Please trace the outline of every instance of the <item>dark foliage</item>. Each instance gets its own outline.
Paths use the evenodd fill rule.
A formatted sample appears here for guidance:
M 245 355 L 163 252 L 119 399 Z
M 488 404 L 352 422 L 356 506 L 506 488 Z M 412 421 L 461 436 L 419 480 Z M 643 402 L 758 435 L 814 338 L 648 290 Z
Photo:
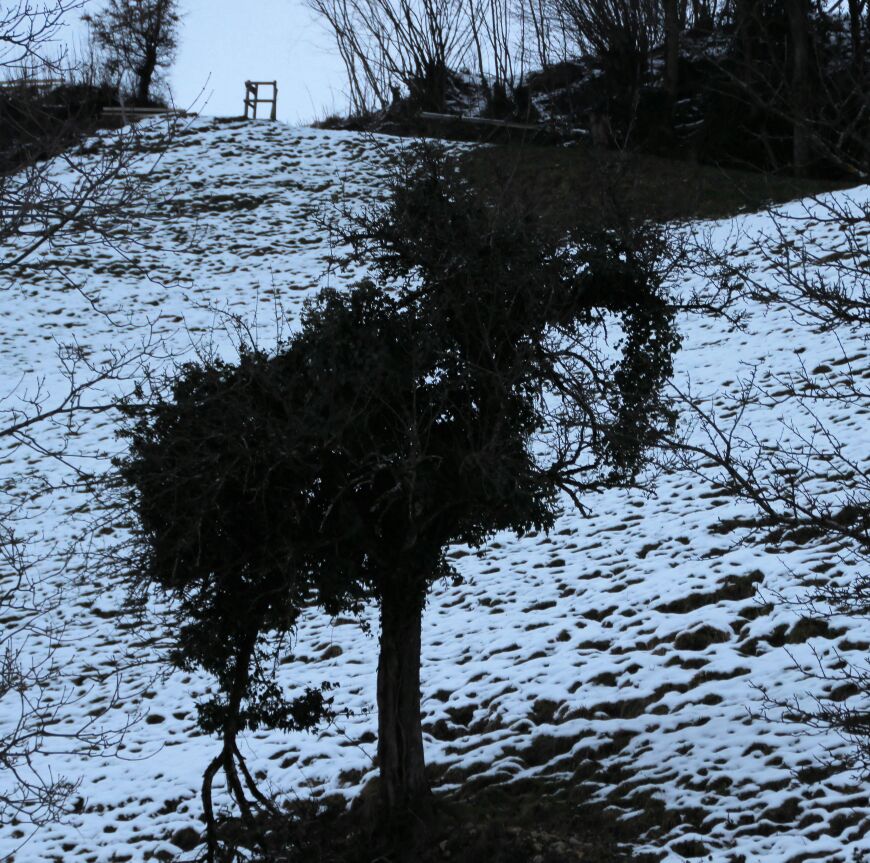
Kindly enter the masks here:
M 98 126 L 101 108 L 117 103 L 117 95 L 111 87 L 71 83 L 57 86 L 46 92 L 26 85 L 0 90 L 0 172 L 10 172 L 38 160 L 48 158 L 76 143 Z
M 251 655 L 256 661 L 245 695 L 248 705 L 236 719 L 239 728 L 290 728 L 311 725 L 300 708 L 317 705 L 308 698 L 296 705 L 283 704 L 263 660 L 254 650 L 261 634 L 291 632 L 305 598 L 305 581 L 298 575 L 295 560 L 297 513 L 307 497 L 306 475 L 292 457 L 275 460 L 292 434 L 293 392 L 273 370 L 271 361 L 261 353 L 244 351 L 235 367 L 217 361 L 207 366 L 187 365 L 173 384 L 167 399 L 150 405 L 143 416 L 138 408 L 127 409 L 138 421 L 124 433 L 131 441 L 130 458 L 120 465 L 120 478 L 137 491 L 134 500 L 144 539 L 138 574 L 144 585 L 156 584 L 175 600 L 179 622 L 173 659 L 183 668 L 198 666 L 216 676 L 222 693 L 231 693 L 238 663 Z M 200 722 L 205 731 L 218 731 L 226 719 L 227 705 L 218 697 L 200 706 Z
M 117 463 L 119 479 L 126 487 L 141 530 L 134 561 L 133 597 L 142 602 L 156 588 L 173 600 L 169 625 L 173 638 L 172 661 L 181 668 L 201 668 L 215 677 L 218 694 L 198 705 L 200 728 L 221 736 L 222 750 L 206 772 L 203 792 L 212 854 L 215 840 L 215 821 L 211 806 L 211 783 L 217 769 L 225 770 L 230 788 L 249 825 L 254 821 L 239 770 L 252 797 L 263 802 L 235 742 L 243 729 L 272 728 L 286 730 L 310 728 L 330 714 L 323 686 L 289 699 L 274 682 L 274 669 L 305 601 L 307 583 L 295 548 L 300 535 L 300 511 L 307 515 L 309 473 L 292 445 L 304 404 L 304 392 L 296 387 L 292 364 L 298 353 L 288 352 L 277 362 L 258 352 L 243 350 L 237 366 L 218 362 L 184 366 L 167 391 L 142 406 L 141 401 L 123 408 L 132 422 L 123 433 L 130 441 L 129 455 Z
M 419 705 L 420 621 L 429 585 L 453 572 L 444 553 L 454 542 L 479 546 L 497 530 L 548 529 L 567 496 L 580 507 L 587 492 L 636 482 L 646 451 L 673 422 L 663 391 L 679 341 L 657 269 L 659 246 L 655 235 L 639 234 L 630 245 L 603 233 L 578 236 L 569 246 L 547 238 L 532 217 L 491 207 L 460 180 L 455 164 L 435 147 L 419 147 L 403 158 L 386 207 L 350 217 L 342 227 L 355 259 L 367 263 L 373 278 L 348 292 L 323 291 L 305 310 L 300 331 L 272 356 L 244 350 L 236 366 L 217 361 L 185 368 L 168 393 L 146 408 L 131 408 L 130 455 L 118 464 L 142 528 L 141 585 L 165 590 L 177 601 L 177 661 L 207 667 L 217 678 L 223 695 L 200 713 L 206 728 L 224 730 L 226 750 L 242 726 L 299 727 L 319 713 L 295 713 L 301 707 L 325 707 L 316 693 L 286 705 L 255 648 L 261 633 L 288 633 L 306 601 L 315 601 L 332 613 L 374 600 L 381 610 L 381 651 L 378 676 L 379 738 L 382 801 L 388 812 L 421 811 L 427 794 Z M 606 347 L 607 327 L 621 334 L 617 344 Z
M 91 27 L 91 36 L 98 50 L 102 53 L 106 72 L 112 79 L 132 86 L 131 92 L 136 104 L 146 106 L 151 104 L 151 90 L 156 76 L 171 65 L 176 51 L 180 18 L 176 0 L 107 0 L 106 4 L 97 14 L 83 16 Z

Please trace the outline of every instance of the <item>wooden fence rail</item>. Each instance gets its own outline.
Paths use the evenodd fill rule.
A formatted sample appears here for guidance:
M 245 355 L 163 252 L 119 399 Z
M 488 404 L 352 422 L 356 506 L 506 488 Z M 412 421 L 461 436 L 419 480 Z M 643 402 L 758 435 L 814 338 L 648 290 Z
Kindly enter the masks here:
M 120 119 L 125 122 L 131 122 L 157 116 L 168 116 L 179 117 L 188 116 L 187 112 L 182 110 L 164 107 L 137 107 L 115 106 L 107 106 L 102 109 L 101 114 L 104 118 Z
M 49 90 L 62 85 L 66 83 L 64 79 L 56 78 L 42 78 L 38 79 L 24 78 L 18 79 L 4 80 L 0 81 L 0 90 L 20 90 L 33 89 L 41 91 Z
M 459 122 L 468 124 L 537 131 L 541 131 L 548 128 L 541 124 L 529 123 L 471 116 L 467 116 L 459 114 L 449 114 L 429 112 L 420 112 L 421 119 L 449 122 Z

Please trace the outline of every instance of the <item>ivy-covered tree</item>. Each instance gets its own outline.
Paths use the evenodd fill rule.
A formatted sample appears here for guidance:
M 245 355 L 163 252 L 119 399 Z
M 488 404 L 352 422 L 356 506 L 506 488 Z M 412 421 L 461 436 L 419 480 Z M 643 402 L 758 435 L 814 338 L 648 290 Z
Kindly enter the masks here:
M 278 365 L 258 351 L 243 349 L 235 366 L 218 360 L 182 367 L 166 389 L 145 400 L 142 392 L 123 408 L 130 421 L 121 434 L 130 441 L 128 454 L 116 462 L 118 478 L 139 524 L 130 561 L 133 599 L 144 604 L 155 591 L 171 602 L 165 622 L 172 646 L 169 658 L 178 668 L 204 670 L 216 679 L 216 694 L 198 704 L 198 723 L 203 731 L 220 736 L 221 750 L 205 771 L 202 794 L 207 826 L 210 862 L 215 859 L 217 837 L 211 792 L 214 777 L 220 769 L 249 829 L 256 834 L 253 806 L 273 808 L 256 786 L 236 743 L 239 732 L 261 728 L 292 730 L 311 728 L 330 713 L 323 689 L 309 689 L 288 699 L 274 681 L 274 668 L 306 597 L 306 583 L 295 549 L 300 508 L 306 512 L 309 474 L 291 451 L 284 452 L 299 418 L 283 379 L 295 379 L 290 367 L 296 354 L 288 352 Z
M 142 520 L 145 554 L 144 581 L 169 590 L 180 602 L 179 654 L 199 663 L 212 662 L 224 690 L 232 691 L 232 677 L 219 677 L 230 645 L 241 645 L 240 657 L 256 643 L 253 632 L 287 627 L 304 600 L 316 601 L 330 613 L 375 602 L 381 613 L 377 687 L 380 787 L 385 818 L 426 813 L 429 798 L 420 715 L 421 623 L 427 593 L 434 582 L 453 573 L 445 552 L 456 542 L 480 547 L 495 531 L 548 529 L 567 501 L 583 508 L 586 493 L 636 482 L 646 452 L 674 420 L 662 392 L 679 342 L 658 272 L 656 237 L 640 235 L 630 244 L 605 234 L 577 236 L 569 245 L 546 238 L 533 218 L 492 207 L 459 179 L 452 161 L 438 147 L 415 147 L 402 161 L 385 207 L 349 217 L 344 229 L 355 259 L 367 265 L 372 277 L 349 291 L 324 291 L 306 308 L 298 332 L 271 357 L 247 353 L 235 367 L 216 363 L 187 368 L 175 387 L 131 429 L 131 454 L 121 466 Z
M 532 214 L 492 206 L 462 180 L 452 159 L 435 146 L 412 148 L 399 165 L 386 206 L 346 217 L 342 231 L 354 261 L 370 268 L 374 282 L 349 293 L 326 293 L 306 316 L 299 342 L 305 346 L 309 410 L 326 419 L 320 434 L 328 442 L 329 466 L 317 472 L 326 516 L 319 524 L 320 537 L 330 537 L 329 579 L 355 596 L 373 599 L 380 607 L 380 653 L 377 685 L 379 758 L 382 801 L 387 812 L 424 809 L 427 795 L 420 713 L 421 616 L 431 583 L 453 572 L 445 553 L 453 543 L 479 546 L 497 530 L 549 529 L 566 501 L 582 509 L 586 493 L 635 482 L 647 451 L 674 421 L 663 391 L 679 341 L 657 263 L 663 250 L 656 234 L 637 232 L 631 243 L 602 232 L 577 235 L 569 243 L 547 237 Z

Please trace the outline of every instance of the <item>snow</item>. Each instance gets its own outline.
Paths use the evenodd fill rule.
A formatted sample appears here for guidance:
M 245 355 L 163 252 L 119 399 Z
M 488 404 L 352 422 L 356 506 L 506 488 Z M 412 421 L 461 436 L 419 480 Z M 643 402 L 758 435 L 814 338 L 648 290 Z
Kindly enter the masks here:
M 680 861 L 682 843 L 696 838 L 714 861 L 848 860 L 870 847 L 870 800 L 853 776 L 837 773 L 811 786 L 794 775 L 843 742 L 836 738 L 794 734 L 795 728 L 759 715 L 759 686 L 777 698 L 821 691 L 793 666 L 836 657 L 864 663 L 870 634 L 868 621 L 834 618 L 825 635 L 777 648 L 767 642 L 778 625 L 794 626 L 801 612 L 770 597 L 795 594 L 820 564 L 832 564 L 831 576 L 848 577 L 856 567 L 831 543 L 770 546 L 716 530 L 721 520 L 750 517 L 753 509 L 691 475 L 663 475 L 654 496 L 613 491 L 590 500 L 591 517 L 566 512 L 550 534 L 498 535 L 484 549 L 451 552 L 465 583 L 436 585 L 424 616 L 423 704 L 427 754 L 446 789 L 473 777 L 564 776 L 630 816 L 650 795 L 687 817 L 671 828 L 652 829 L 639 848 Z M 74 339 L 94 354 L 135 345 L 148 321 L 168 352 L 178 352 L 221 320 L 214 307 L 258 321 L 264 344 L 273 336 L 276 304 L 292 320 L 306 297 L 323 284 L 329 244 L 314 216 L 338 198 L 364 203 L 376 197 L 395 141 L 276 124 L 194 120 L 158 162 L 148 180 L 153 199 L 147 213 L 130 213 L 114 249 L 83 235 L 50 254 L 100 307 L 47 267 L 27 270 L 0 297 L 5 328 L 0 392 L 43 376 L 47 390 L 62 391 L 56 345 Z M 93 516 L 84 493 L 66 486 L 32 505 L 18 482 L 48 586 L 64 586 L 62 667 L 79 700 L 66 711 L 70 728 L 121 688 L 123 706 L 98 720 L 111 729 L 133 720 L 117 755 L 86 759 L 76 752 L 52 756 L 52 771 L 80 778 L 81 811 L 30 835 L 25 825 L 0 825 L 0 852 L 17 861 L 144 860 L 160 851 L 179 852 L 168 840 L 180 827 L 200 827 L 198 785 L 218 743 L 196 732 L 194 703 L 210 682 L 194 674 L 163 674 L 155 662 L 158 633 L 137 628 L 115 613 L 124 591 L 80 552 L 66 571 L 56 572 L 62 543 L 85 531 Z M 279 794 L 353 796 L 372 775 L 376 638 L 348 619 L 330 620 L 311 610 L 279 675 L 288 686 L 337 681 L 336 706 L 352 714 L 314 734 L 251 733 L 242 743 L 246 757 Z M 725 322 L 686 317 L 677 379 L 690 375 L 694 393 L 722 406 L 751 365 L 779 375 L 849 356 L 853 372 L 868 377 L 867 348 L 862 336 L 799 330 L 786 309 L 750 309 L 745 331 L 733 331 Z M 771 229 L 765 215 L 700 226 L 721 249 L 732 245 L 745 263 L 757 259 L 759 236 Z M 859 460 L 867 458 L 868 414 L 827 403 L 819 408 Z M 89 420 L 76 439 L 76 450 L 100 457 L 75 463 L 102 466 L 119 445 L 108 413 Z M 64 469 L 24 448 L 7 447 L 0 455 L 5 478 L 20 470 L 65 479 Z M 787 405 L 758 402 L 742 420 L 760 439 L 777 440 Z M 836 226 L 819 221 L 805 237 L 829 250 L 840 242 Z M 711 643 L 679 640 L 702 626 L 717 630 Z M 723 598 L 721 590 L 739 579 L 748 586 L 738 599 Z M 848 193 L 860 204 L 870 192 L 860 187 Z M 219 348 L 230 350 L 231 335 L 219 332 Z M 701 824 L 688 813 L 697 806 L 707 814 Z M 37 639 L 27 645 L 36 656 L 45 645 Z M 547 758 L 545 738 L 556 739 Z

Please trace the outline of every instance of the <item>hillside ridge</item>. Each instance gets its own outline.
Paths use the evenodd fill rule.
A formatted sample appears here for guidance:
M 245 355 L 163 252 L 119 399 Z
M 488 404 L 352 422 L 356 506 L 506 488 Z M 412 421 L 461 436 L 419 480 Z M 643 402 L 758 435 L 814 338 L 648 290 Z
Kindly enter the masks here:
M 870 646 L 870 622 L 836 617 L 811 624 L 777 595 L 799 596 L 795 573 L 844 579 L 855 571 L 843 549 L 798 538 L 775 545 L 734 526 L 755 514 L 717 485 L 676 473 L 660 476 L 656 496 L 610 491 L 590 500 L 591 516 L 564 515 L 550 534 L 498 535 L 483 549 L 455 548 L 450 555 L 464 582 L 439 584 L 428 599 L 423 632 L 423 705 L 427 752 L 437 787 L 541 779 L 577 788 L 645 826 L 636 851 L 661 853 L 666 861 L 841 861 L 870 851 L 870 793 L 846 773 L 806 781 L 826 751 L 846 745 L 840 740 L 803 735 L 760 712 L 758 686 L 781 698 L 812 695 L 811 683 L 794 666 L 847 659 L 861 665 Z M 277 320 L 298 318 L 304 300 L 323 285 L 346 286 L 356 275 L 325 272 L 331 249 L 316 215 L 337 200 L 373 201 L 379 194 L 396 140 L 263 123 L 192 120 L 148 176 L 150 209 L 119 225 L 115 249 L 82 236 L 63 250 L 52 250 L 21 273 L 16 287 L 1 294 L 7 362 L 0 381 L 7 389 L 23 375 L 44 374 L 47 387 L 60 385 L 56 343 L 74 340 L 95 356 L 136 337 L 145 322 L 178 351 L 233 314 L 252 322 L 264 346 L 274 343 Z M 94 574 L 91 555 L 74 559 L 76 587 L 68 591 L 59 617 L 65 627 L 62 659 L 80 697 L 76 710 L 83 717 L 104 702 L 119 670 L 125 708 L 100 720 L 112 725 L 136 716 L 117 758 L 87 761 L 56 755 L 53 770 L 82 776 L 80 809 L 65 823 L 47 826 L 29 838 L 21 825 L 0 826 L 0 853 L 18 861 L 142 861 L 162 854 L 194 859 L 171 839 L 198 825 L 200 777 L 217 746 L 195 730 L 195 699 L 209 683 L 193 674 L 157 674 L 158 633 L 134 625 L 120 613 L 124 587 Z M 314 612 L 306 613 L 279 679 L 290 687 L 337 681 L 336 706 L 351 713 L 315 735 L 250 734 L 244 740 L 246 759 L 282 795 L 355 797 L 372 777 L 376 644 L 353 620 L 329 620 Z M 780 376 L 800 363 L 825 375 L 870 375 L 866 342 L 856 335 L 800 331 L 786 310 L 748 307 L 745 331 L 701 317 L 681 321 L 684 345 L 677 362 L 680 381 L 690 375 L 696 396 L 728 411 L 728 394 L 753 362 Z M 62 488 L 28 515 L 50 558 L 57 543 L 84 532 L 92 516 L 84 493 Z M 766 213 L 694 225 L 720 249 L 763 267 L 757 243 L 770 226 Z M 855 413 L 828 403 L 819 410 L 860 460 L 867 457 L 869 407 Z M 111 416 L 89 419 L 76 443 L 105 466 L 118 447 Z M 779 407 L 758 403 L 741 420 L 772 445 L 781 434 Z M 839 244 L 836 225 L 810 221 L 804 239 L 835 255 Z M 39 468 L 23 448 L 6 448 L 0 458 L 9 473 Z M 53 269 L 61 264 L 100 304 L 101 315 Z M 830 195 L 864 204 L 867 186 Z M 216 334 L 218 348 L 232 354 L 232 328 Z M 95 160 L 109 132 L 87 145 Z M 118 525 L 102 541 L 123 539 Z

